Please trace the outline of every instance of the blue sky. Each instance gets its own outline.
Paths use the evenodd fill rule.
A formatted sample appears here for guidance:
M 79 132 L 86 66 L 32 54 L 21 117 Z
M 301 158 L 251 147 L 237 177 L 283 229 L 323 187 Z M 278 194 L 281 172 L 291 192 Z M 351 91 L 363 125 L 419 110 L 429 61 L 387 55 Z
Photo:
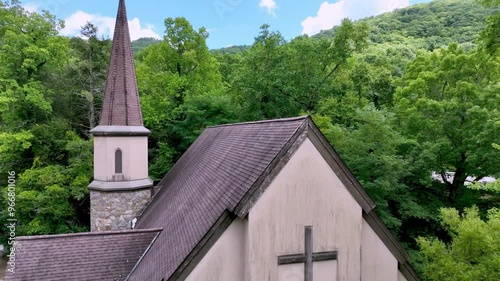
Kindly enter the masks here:
M 338 24 L 344 18 L 357 19 L 378 14 L 418 3 L 429 2 L 430 0 L 279 0 L 188 0 L 181 1 L 164 0 L 126 0 L 132 40 L 142 37 L 162 37 L 164 30 L 163 20 L 168 17 L 186 17 L 195 28 L 204 27 L 209 30 L 210 36 L 207 42 L 210 49 L 236 45 L 251 44 L 258 34 L 260 26 L 264 23 L 270 24 L 272 30 L 277 30 L 288 40 L 302 34 L 313 35 L 321 30 L 330 28 Z M 65 35 L 74 35 L 78 34 L 79 27 L 90 21 L 99 26 L 102 35 L 111 37 L 118 4 L 118 0 L 88 0 L 84 1 L 68 0 L 21 0 L 22 6 L 31 11 L 48 10 L 58 18 L 66 21 L 66 28 L 60 32 Z

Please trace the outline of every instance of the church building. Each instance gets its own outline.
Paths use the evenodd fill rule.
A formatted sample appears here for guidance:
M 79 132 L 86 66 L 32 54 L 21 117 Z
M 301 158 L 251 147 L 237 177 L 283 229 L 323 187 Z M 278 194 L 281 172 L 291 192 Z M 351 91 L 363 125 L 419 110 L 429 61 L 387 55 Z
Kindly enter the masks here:
M 7 272 L 5 280 L 32 281 L 106 280 L 113 281 L 169 281 L 178 280 L 201 281 L 416 281 L 420 279 L 409 263 L 409 256 L 376 213 L 374 203 L 309 116 L 207 127 L 156 187 L 148 176 L 148 137 L 150 132 L 143 124 L 124 0 L 120 0 L 100 123 L 91 132 L 94 138 L 94 180 L 89 186 L 91 205 L 91 232 L 57 235 L 18 237 L 14 272 Z

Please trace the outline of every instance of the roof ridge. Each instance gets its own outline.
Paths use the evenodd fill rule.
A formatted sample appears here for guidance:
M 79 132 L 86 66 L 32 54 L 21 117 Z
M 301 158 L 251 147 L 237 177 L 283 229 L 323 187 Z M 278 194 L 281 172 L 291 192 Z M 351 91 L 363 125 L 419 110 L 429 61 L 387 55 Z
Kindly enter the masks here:
M 304 116 L 285 118 L 274 119 L 268 120 L 253 121 L 247 122 L 241 122 L 237 123 L 225 124 L 210 126 L 206 127 L 206 129 L 215 128 L 226 127 L 244 125 L 258 124 L 267 123 L 287 122 L 291 121 L 304 120 L 311 116 L 308 115 L 304 115 Z
M 134 234 L 143 233 L 156 232 L 160 232 L 164 230 L 161 228 L 155 228 L 151 229 L 135 229 L 114 231 L 98 232 L 91 232 L 73 233 L 65 234 L 47 235 L 29 236 L 25 236 L 17 237 L 16 240 L 26 241 L 31 240 L 51 239 L 58 238 L 65 238 L 91 236 L 104 236 L 111 235 Z

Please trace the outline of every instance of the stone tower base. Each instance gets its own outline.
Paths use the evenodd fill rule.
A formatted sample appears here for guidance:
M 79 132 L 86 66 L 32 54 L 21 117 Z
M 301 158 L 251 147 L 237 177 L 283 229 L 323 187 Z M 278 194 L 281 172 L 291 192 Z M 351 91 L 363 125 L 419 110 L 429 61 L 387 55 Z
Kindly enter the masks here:
M 140 214 L 146 206 L 151 198 L 151 189 L 142 189 L 144 190 L 126 191 L 121 191 L 105 192 L 92 190 L 90 191 L 91 213 L 91 232 L 102 231 L 113 231 L 118 230 L 131 229 L 132 225 L 132 220 Z

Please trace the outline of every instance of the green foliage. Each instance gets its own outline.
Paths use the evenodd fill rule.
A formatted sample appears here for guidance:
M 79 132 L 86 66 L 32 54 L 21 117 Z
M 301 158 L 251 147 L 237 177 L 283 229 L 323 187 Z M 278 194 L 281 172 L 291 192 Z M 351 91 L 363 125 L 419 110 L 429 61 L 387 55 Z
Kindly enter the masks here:
M 19 222 L 18 234 L 23 235 L 29 235 L 55 233 L 62 233 L 77 232 L 85 230 L 86 226 L 77 221 L 76 210 L 72 203 L 78 198 L 82 199 L 88 184 L 88 180 L 84 185 L 72 185 L 79 175 L 72 173 L 67 169 L 61 166 L 46 166 L 42 168 L 33 168 L 25 171 L 20 177 L 17 183 L 17 218 Z
M 498 193 L 500 193 L 500 180 L 496 180 L 492 182 L 487 184 L 475 183 L 468 188 L 470 188 L 476 190 L 483 190 L 492 191 Z
M 246 45 L 243 45 L 239 46 L 233 46 L 221 48 L 219 49 L 211 50 L 211 53 L 216 56 L 219 55 L 225 55 L 242 54 L 242 53 L 250 48 L 251 47 Z
M 151 45 L 159 43 L 162 40 L 159 40 L 155 38 L 139 38 L 138 40 L 132 41 L 132 50 L 133 54 L 136 54 L 143 50 Z
M 398 148 L 407 141 L 392 127 L 394 117 L 391 113 L 376 109 L 372 106 L 365 107 L 354 111 L 348 127 L 337 125 L 327 128 L 329 140 L 346 162 L 362 185 L 366 189 L 377 204 L 377 210 L 391 230 L 397 231 L 401 224 L 397 215 L 391 214 L 390 201 L 396 199 L 407 188 L 400 182 L 410 171 L 408 163 L 398 152 Z
M 498 8 L 487 8 L 477 4 L 472 0 L 436 0 L 426 4 L 415 5 L 389 13 L 383 14 L 379 16 L 360 20 L 366 23 L 371 27 L 370 36 L 370 40 L 374 43 L 379 44 L 383 43 L 402 44 L 417 46 L 429 50 L 433 50 L 443 46 L 448 45 L 454 42 L 461 44 L 469 42 L 475 42 L 479 34 L 485 27 L 485 19 L 490 15 L 499 11 Z M 335 27 L 334 29 L 321 32 L 317 37 L 332 37 L 337 31 Z
M 57 36 L 58 30 L 62 27 L 62 23 L 55 20 L 53 16 L 48 13 L 26 13 L 17 1 L 13 1 L 0 4 L 1 12 L 3 16 L 0 25 L 0 60 L 2 63 L 0 66 L 0 77 L 6 77 L 14 79 L 20 84 L 24 84 L 32 79 L 41 79 L 49 68 L 60 64 L 64 62 L 62 50 L 64 50 L 67 39 Z
M 314 40 L 306 36 L 297 37 L 287 44 L 279 32 L 273 32 L 269 30 L 269 25 L 263 25 L 259 35 L 252 46 L 244 55 L 237 67 L 239 68 L 233 76 L 232 89 L 245 114 L 240 117 L 244 120 L 296 116 L 302 111 L 310 112 L 315 110 L 320 100 L 329 94 L 329 84 L 339 69 L 347 63 L 348 58 L 352 57 L 354 53 L 366 47 L 367 26 L 355 24 L 348 20 L 344 20 L 334 40 Z
M 156 180 L 161 179 L 172 165 L 202 131 L 207 126 L 235 120 L 235 110 L 231 103 L 230 97 L 225 93 L 218 62 L 210 53 L 205 42 L 208 35 L 205 29 L 194 30 L 189 22 L 183 18 L 169 19 L 165 21 L 166 30 L 164 40 L 145 49 L 137 55 L 137 74 L 145 125 L 153 132 L 150 140 L 153 144 L 150 154 L 153 158 L 153 162 L 150 168 L 151 175 Z
M 490 16 L 487 20 L 487 27 L 482 32 L 480 38 L 483 44 L 485 49 L 492 55 L 496 55 L 500 49 L 500 36 L 497 35 L 500 34 L 500 14 L 499 9 L 500 5 L 500 1 L 496 0 L 477 0 L 478 2 L 487 7 L 496 7 L 496 13 Z
M 498 179 L 494 181 L 489 183 L 483 184 L 479 182 L 476 182 L 469 186 L 467 187 L 474 190 L 483 190 L 490 191 L 494 193 L 500 194 L 500 179 L 499 181 Z M 493 146 L 492 147 L 497 150 L 500 150 L 500 145 L 499 145 L 495 143 L 491 145 Z
M 43 122 L 49 119 L 52 112 L 52 103 L 44 94 L 46 88 L 38 81 L 32 81 L 20 86 L 14 79 L 0 79 L 4 84 L 0 88 L 0 96 L 4 102 L 4 106 L 0 108 L 0 121 L 12 128 L 17 128 L 27 125 L 25 124 L 31 125 L 38 122 Z
M 13 167 L 18 167 L 22 168 L 29 167 L 30 164 L 26 159 L 29 154 L 30 149 L 32 145 L 33 135 L 31 132 L 25 131 L 15 133 L 3 132 L 0 133 L 0 172 L 1 174 L 0 179 L 2 182 L 6 182 L 7 174 Z
M 0 10 L 3 16 L 0 25 L 0 82 L 0 102 L 5 105 L 0 107 L 0 119 L 3 124 L 13 128 L 24 126 L 47 121 L 52 113 L 52 90 L 50 86 L 51 73 L 67 61 L 68 39 L 57 35 L 58 30 L 63 26 L 53 16 L 47 13 L 40 14 L 36 13 L 29 13 L 23 10 L 18 1 L 11 1 L 0 4 Z
M 0 2 L 0 95 L 0 182 L 6 183 L 7 171 L 15 171 L 17 176 L 17 208 L 16 217 L 19 221 L 18 235 L 61 233 L 86 230 L 88 223 L 88 212 L 87 187 L 92 175 L 92 146 L 90 142 L 81 138 L 75 131 L 71 124 L 78 124 L 78 120 L 71 120 L 72 115 L 67 113 L 75 109 L 71 103 L 65 103 L 69 100 L 66 85 L 74 85 L 71 77 L 62 75 L 68 64 L 75 61 L 70 52 L 70 39 L 58 35 L 58 31 L 63 25 L 48 13 L 30 13 L 24 10 L 17 1 Z M 0 218 L 6 221 L 6 188 L 2 183 Z M 2 243 L 5 238 L 2 231 Z
M 67 128 L 67 124 L 60 120 L 52 123 L 36 126 L 28 133 L 9 134 L 5 133 L 1 134 L 1 138 L 10 138 L 11 143 L 7 142 L 0 150 L 0 158 L 12 158 L 5 161 L 6 165 L 1 167 L 3 171 L 14 170 L 19 174 L 16 191 L 17 197 L 17 218 L 19 222 L 18 235 L 26 235 L 56 233 L 65 233 L 85 230 L 89 219 L 79 218 L 88 211 L 80 209 L 88 194 L 87 187 L 92 174 L 92 143 L 81 139 Z M 29 164 L 27 159 L 16 159 L 16 157 L 29 155 L 33 162 L 26 170 L 18 170 L 24 165 Z M 6 216 L 3 209 L 1 216 Z M 4 150 L 7 146 L 9 150 Z
M 64 163 L 67 158 L 67 153 L 65 145 L 66 141 L 66 132 L 71 130 L 68 124 L 63 120 L 55 120 L 45 124 L 35 125 L 31 130 L 32 135 L 33 133 L 32 150 L 36 165 L 41 166 L 53 163 Z
M 97 125 L 102 104 L 102 100 L 105 87 L 111 44 L 111 40 L 102 40 L 97 37 L 98 28 L 88 21 L 80 30 L 81 36 L 86 39 L 75 37 L 70 39 L 70 46 L 71 62 L 64 67 L 62 83 L 58 83 L 57 87 L 61 93 L 56 109 L 60 117 L 73 120 L 76 123 L 80 125 L 80 130 L 83 134 Z
M 419 238 L 418 242 L 421 248 L 421 255 L 424 263 L 423 274 L 428 280 L 453 281 L 494 281 L 500 278 L 500 228 L 500 210 L 496 209 L 491 209 L 488 214 L 487 220 L 483 221 L 477 208 L 470 208 L 465 210 L 464 214 L 460 215 L 456 209 L 442 209 L 440 216 L 443 226 L 446 228 L 452 239 L 450 243 L 445 243 L 437 239 Z
M 231 100 L 226 96 L 215 93 L 208 93 L 208 94 L 190 97 L 185 103 L 174 110 L 173 114 L 174 118 L 172 121 L 172 131 L 182 140 L 179 144 L 177 149 L 184 150 L 188 148 L 207 126 L 231 123 L 237 121 L 235 108 L 232 108 Z
M 468 176 L 482 177 L 497 173 L 500 169 L 500 164 L 497 160 L 500 152 L 492 148 L 491 144 L 499 142 L 500 129 L 498 119 L 500 121 L 498 87 L 494 81 L 500 80 L 500 61 L 490 59 L 479 51 L 475 51 L 468 53 L 456 45 L 451 45 L 447 48 L 431 53 L 422 53 L 409 65 L 405 74 L 400 82 L 396 97 L 396 111 L 399 117 L 399 123 L 405 135 L 413 137 L 423 148 L 423 153 L 430 153 L 437 156 L 433 161 L 429 163 L 429 167 L 442 174 L 448 171 L 455 171 L 452 181 L 445 180 L 449 188 L 449 199 L 454 201 Z
M 149 176 L 155 181 L 161 180 L 170 169 L 173 165 L 175 160 L 176 155 L 176 151 L 174 148 L 170 147 L 168 143 L 161 141 L 157 143 L 155 148 L 150 149 L 149 154 L 149 159 L 151 159 L 151 163 L 149 166 Z

